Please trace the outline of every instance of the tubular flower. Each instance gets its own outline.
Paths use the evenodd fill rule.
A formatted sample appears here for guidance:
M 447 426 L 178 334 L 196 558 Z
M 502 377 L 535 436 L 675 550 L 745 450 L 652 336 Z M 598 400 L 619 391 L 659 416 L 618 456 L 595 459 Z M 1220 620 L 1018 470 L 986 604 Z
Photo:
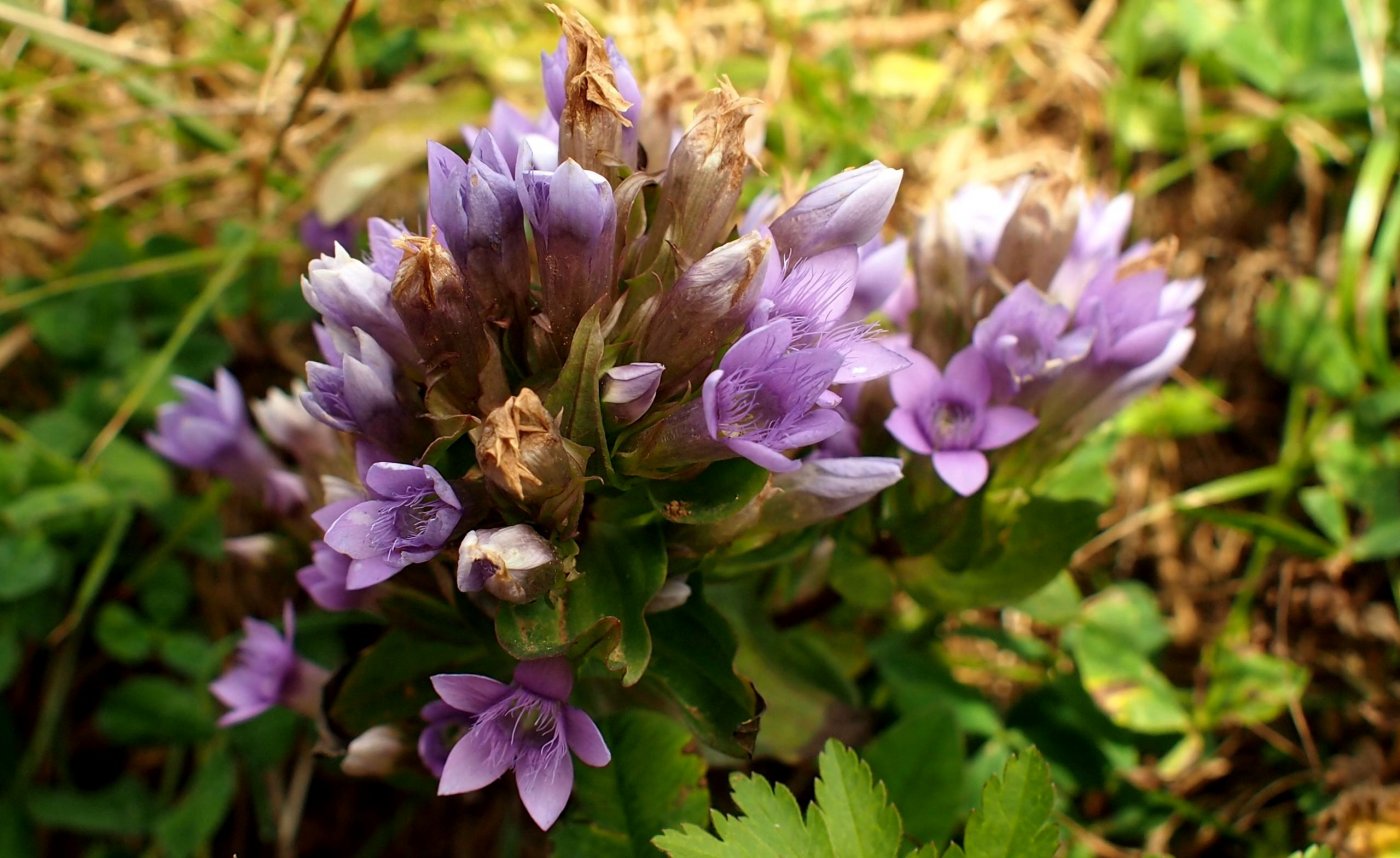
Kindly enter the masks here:
M 447 755 L 439 785 L 440 796 L 479 790 L 500 778 L 508 770 L 514 770 L 519 795 L 532 819 L 544 830 L 552 826 L 562 812 L 573 789 L 573 772 L 570 751 L 588 766 L 607 766 L 612 756 L 595 724 L 586 713 L 565 703 L 572 689 L 573 675 L 568 660 L 560 657 L 518 663 L 509 686 L 486 676 L 440 674 L 432 677 L 434 688 L 445 703 L 476 718 L 472 726 Z
M 235 664 L 210 686 L 211 693 L 231 710 L 219 719 L 220 726 L 227 726 L 253 718 L 275 705 L 284 705 L 306 716 L 314 716 L 319 710 L 321 691 L 330 675 L 326 670 L 298 657 L 293 647 L 295 617 L 290 601 L 284 605 L 284 635 L 269 623 L 249 618 L 244 620 L 245 637 L 239 645 Z

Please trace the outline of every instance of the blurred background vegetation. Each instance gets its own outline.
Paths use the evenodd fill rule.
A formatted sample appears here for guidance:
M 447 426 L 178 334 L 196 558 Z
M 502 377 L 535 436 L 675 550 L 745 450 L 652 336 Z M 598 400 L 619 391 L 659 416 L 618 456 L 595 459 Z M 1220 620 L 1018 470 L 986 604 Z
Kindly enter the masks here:
M 1314 838 L 1350 856 L 1400 855 L 1400 624 L 1396 614 L 1400 545 L 1400 376 L 1393 361 L 1396 254 L 1400 247 L 1400 60 L 1386 0 L 1093 0 L 821 0 L 618 2 L 572 4 L 615 38 L 643 81 L 693 81 L 700 91 L 726 73 L 741 92 L 763 98 L 768 153 L 752 186 L 794 184 L 876 158 L 907 171 L 894 222 L 902 228 L 958 185 L 1050 166 L 1138 196 L 1137 235 L 1177 234 L 1184 250 L 1180 272 L 1206 275 L 1197 347 L 1176 384 L 1132 408 L 1077 459 L 1087 480 L 1113 507 L 1068 574 L 1017 608 L 941 617 L 934 642 L 947 676 L 901 675 L 899 651 L 872 656 L 898 697 L 948 702 L 925 781 L 889 786 L 944 797 L 908 828 L 939 837 L 957 824 L 1008 751 L 1034 741 L 1051 762 L 1074 855 L 1282 855 Z M 0 2 L 0 715 L 0 855 L 471 854 L 482 829 L 529 855 L 516 819 L 468 818 L 417 793 L 348 780 L 312 755 L 294 720 L 275 715 L 220 733 L 207 692 L 243 615 L 273 616 L 288 586 L 265 568 L 296 562 L 295 546 L 233 540 L 262 530 L 257 512 L 169 468 L 139 443 L 172 373 L 206 379 L 217 365 L 234 366 L 255 392 L 298 375 L 310 349 L 298 279 L 309 252 L 294 239 L 302 217 L 414 216 L 421 204 L 423 138 L 454 139 L 461 123 L 483 121 L 493 94 L 539 109 L 538 55 L 557 40 L 557 21 L 541 3 L 361 1 L 329 54 L 340 4 L 166 0 Z M 303 631 L 308 655 L 340 646 L 332 616 L 313 617 Z M 811 765 L 793 761 L 767 773 L 809 784 Z M 854 679 L 868 662 L 833 660 Z

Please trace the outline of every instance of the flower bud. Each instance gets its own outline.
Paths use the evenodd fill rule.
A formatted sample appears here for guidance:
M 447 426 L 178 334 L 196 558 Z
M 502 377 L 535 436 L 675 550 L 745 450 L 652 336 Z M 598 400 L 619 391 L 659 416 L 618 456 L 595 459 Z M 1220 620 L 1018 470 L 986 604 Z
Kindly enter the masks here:
M 583 499 L 583 478 L 586 455 L 560 435 L 555 423 L 533 390 L 525 388 L 488 414 L 481 427 L 473 432 L 480 466 L 490 482 L 535 514 L 538 521 L 546 523 L 561 533 L 570 534 L 576 526 Z
M 559 558 L 552 544 L 528 525 L 519 524 L 501 528 L 475 530 L 468 533 L 461 543 L 457 571 L 458 588 L 464 592 L 478 592 L 484 590 L 503 601 L 519 604 L 530 602 L 548 592 L 556 581 L 560 568 Z
M 257 424 L 275 445 L 295 456 L 302 464 L 311 466 L 322 465 L 336 458 L 342 452 L 337 435 L 331 428 L 315 418 L 307 411 L 301 400 L 308 388 L 301 380 L 292 380 L 289 393 L 277 388 L 270 388 L 263 399 L 251 401 L 250 407 Z
M 772 487 L 778 491 L 763 504 L 758 527 L 778 532 L 789 532 L 838 516 L 865 503 L 881 491 L 898 482 L 902 475 L 902 465 L 900 459 L 875 457 L 854 457 L 830 459 L 808 459 L 794 472 L 774 475 Z
M 1070 193 L 1074 186 L 1068 176 L 1058 174 L 1032 181 L 1008 222 L 996 250 L 992 265 L 1005 281 L 1002 285 L 1007 289 L 1027 280 L 1042 291 L 1047 289 L 1070 249 L 1079 219 L 1078 198 Z
M 881 230 L 893 206 L 903 173 L 874 160 L 869 164 L 834 176 L 815 187 L 772 223 L 771 230 L 775 245 L 783 257 L 807 257 L 844 245 L 863 245 Z
M 460 266 L 466 262 L 468 218 L 465 201 L 467 164 L 459 155 L 437 142 L 429 141 L 427 145 L 427 156 L 429 171 L 428 194 L 428 217 L 430 230 L 435 229 L 451 258 Z
M 466 165 L 465 202 L 468 215 L 464 244 L 465 259 L 457 258 L 464 276 L 480 306 L 483 319 L 492 322 L 521 322 L 527 317 L 530 263 L 524 229 L 524 214 L 509 161 L 488 131 L 479 134 L 471 157 Z
M 611 187 L 602 176 L 584 169 L 573 161 L 566 161 L 552 173 L 535 170 L 523 171 L 518 184 L 520 200 L 532 227 L 536 241 L 544 307 L 559 356 L 567 356 L 575 328 L 587 311 L 613 287 L 616 209 Z
M 341 770 L 352 777 L 385 777 L 392 773 L 409 749 L 398 729 L 389 725 L 377 725 L 355 738 L 348 744 L 346 756 L 341 761 Z
M 656 363 L 633 363 L 611 368 L 604 373 L 600 385 L 604 414 L 617 426 L 626 426 L 640 419 L 652 405 L 665 367 Z
M 661 248 L 663 239 L 668 239 L 682 260 L 695 260 L 712 249 L 729 231 L 743 183 L 744 173 L 749 160 L 745 148 L 744 126 L 758 100 L 739 96 L 727 79 L 721 79 L 721 87 L 710 90 L 697 106 L 696 119 L 672 153 L 663 181 L 654 221 L 648 227 L 649 243 L 641 258 L 642 266 L 646 266 Z
M 616 175 L 616 164 L 635 164 L 635 146 L 636 136 L 633 119 L 627 115 L 636 105 L 639 95 L 635 81 L 623 64 L 633 97 L 630 101 L 621 90 L 622 80 L 614 68 L 613 58 L 616 54 L 587 20 L 576 12 L 565 13 L 551 5 L 550 9 L 560 18 L 564 31 L 565 47 L 568 63 L 562 77 L 563 105 L 560 114 L 560 159 L 573 159 L 585 168 L 611 177 Z M 631 158 L 624 149 L 624 129 L 631 129 Z M 547 68 L 546 89 L 551 91 L 550 80 L 558 74 L 550 75 Z
M 404 241 L 405 254 L 394 279 L 392 293 L 394 306 L 407 329 L 411 332 L 419 352 L 424 373 L 430 391 L 434 389 L 462 412 L 471 411 L 480 393 L 479 373 L 488 356 L 483 320 L 473 298 L 468 295 L 463 277 L 446 248 L 431 238 L 414 237 Z
M 692 594 L 692 590 L 686 581 L 686 575 L 679 575 L 667 578 L 662 587 L 648 602 L 644 609 L 644 613 L 659 613 L 682 606 Z
M 721 346 L 741 331 L 759 296 L 771 241 L 756 231 L 718 248 L 696 262 L 662 295 L 641 342 L 640 357 L 645 361 L 665 366 L 661 387 L 667 393 L 682 388 L 697 371 L 708 370 Z

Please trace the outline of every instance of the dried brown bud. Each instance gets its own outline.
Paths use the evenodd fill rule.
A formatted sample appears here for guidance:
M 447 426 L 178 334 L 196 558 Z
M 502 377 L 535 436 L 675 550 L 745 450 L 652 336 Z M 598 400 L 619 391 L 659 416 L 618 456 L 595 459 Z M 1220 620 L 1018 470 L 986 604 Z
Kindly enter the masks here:
M 697 259 L 712 249 L 730 230 L 749 158 L 746 151 L 744 127 L 759 100 L 740 96 L 727 79 L 722 77 L 719 87 L 709 91 L 698 105 L 695 120 L 673 152 L 663 182 L 655 222 L 649 225 L 648 247 L 642 253 L 643 267 L 660 251 L 662 239 L 668 238 L 683 260 Z
M 584 168 L 616 180 L 616 166 L 629 161 L 622 153 L 623 128 L 632 126 L 624 114 L 632 105 L 619 90 L 606 43 L 597 31 L 582 15 L 573 11 L 566 13 L 552 4 L 547 7 L 561 20 L 569 63 L 564 80 L 565 101 L 560 121 L 559 158 L 561 162 L 571 158 Z
M 427 385 L 465 412 L 474 406 L 480 393 L 479 372 L 491 353 L 479 309 L 468 294 L 463 277 L 446 248 L 431 237 L 411 236 L 399 241 L 404 253 L 392 285 L 392 301 L 410 336 L 418 347 Z
M 525 388 L 488 414 L 482 426 L 473 432 L 479 465 L 489 481 L 536 515 L 538 520 L 567 535 L 576 526 L 583 499 L 583 478 L 586 454 L 562 437 L 555 422 L 533 389 Z
M 1078 203 L 1072 192 L 1075 185 L 1067 175 L 1055 174 L 1032 182 L 1006 226 L 993 261 L 993 267 L 1005 281 L 1002 286 L 1008 289 L 1027 280 L 1041 290 L 1046 290 L 1069 251 L 1078 221 Z

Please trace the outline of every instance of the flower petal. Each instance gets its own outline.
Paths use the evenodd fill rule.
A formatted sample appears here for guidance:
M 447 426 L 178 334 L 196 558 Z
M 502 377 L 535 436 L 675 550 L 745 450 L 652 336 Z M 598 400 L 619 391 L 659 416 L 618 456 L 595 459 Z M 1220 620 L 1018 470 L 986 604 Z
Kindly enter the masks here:
M 980 449 L 987 450 L 999 448 L 1018 440 L 1033 430 L 1038 424 L 1037 418 L 1025 410 L 1010 406 L 991 406 L 985 413 L 984 427 L 977 445 Z
M 906 407 L 915 407 L 928 401 L 941 379 L 941 374 L 935 364 L 926 356 L 911 348 L 898 351 L 910 364 L 891 378 L 890 385 L 892 396 L 898 405 Z
M 514 683 L 542 696 L 561 702 L 567 699 L 572 690 L 573 680 L 573 671 L 568 658 L 560 656 L 519 662 L 516 666 L 513 677 Z
M 731 451 L 768 470 L 777 473 L 784 473 L 797 470 L 800 466 L 800 462 L 786 457 L 779 452 L 754 442 L 735 438 L 730 438 L 723 442 Z
M 980 451 L 935 451 L 932 456 L 934 469 L 944 481 L 958 493 L 964 496 L 969 496 L 977 492 L 986 482 L 989 468 L 986 456 Z
M 611 755 L 601 734 L 591 717 L 582 710 L 574 707 L 564 707 L 563 713 L 565 730 L 568 745 L 575 755 L 584 763 L 593 767 L 602 767 L 609 764 Z
M 571 794 L 573 785 L 573 770 L 572 759 L 562 743 L 557 746 L 546 746 L 523 755 L 517 761 L 515 767 L 517 785 L 521 800 L 530 816 L 543 831 L 549 829 L 561 814 Z
M 933 453 L 932 447 L 920 422 L 915 411 L 911 408 L 896 407 L 885 421 L 885 427 L 896 440 L 911 451 L 924 455 Z
M 984 356 L 974 348 L 967 348 L 955 354 L 950 360 L 945 370 L 944 380 L 949 389 L 956 391 L 973 404 L 980 406 L 987 403 L 991 395 L 992 381 Z
M 355 559 L 383 556 L 388 546 L 376 539 L 375 526 L 382 510 L 395 506 L 391 501 L 372 500 L 356 504 L 336 518 L 327 530 L 323 540 L 332 548 Z
M 497 747 L 498 738 L 479 726 L 471 730 L 454 745 L 445 763 L 438 788 L 438 795 L 447 795 L 474 791 L 490 784 L 499 779 L 510 766 L 513 758 L 512 750 Z
M 353 560 L 349 567 L 346 580 L 346 590 L 360 590 L 382 582 L 395 575 L 404 568 L 404 565 L 395 563 L 383 557 L 373 557 Z
M 497 680 L 485 676 L 470 674 L 438 674 L 431 677 L 434 689 L 442 700 L 456 709 L 473 714 L 481 713 L 504 697 L 508 692 L 509 686 Z

